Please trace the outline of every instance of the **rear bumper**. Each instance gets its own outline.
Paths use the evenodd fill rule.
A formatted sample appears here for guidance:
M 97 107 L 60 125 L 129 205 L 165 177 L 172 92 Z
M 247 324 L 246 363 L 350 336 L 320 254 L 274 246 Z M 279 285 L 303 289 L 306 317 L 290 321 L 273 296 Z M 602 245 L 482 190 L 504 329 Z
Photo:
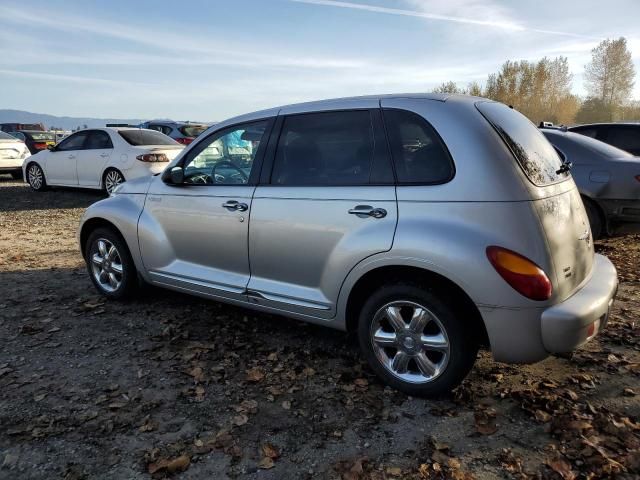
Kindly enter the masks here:
M 563 302 L 547 309 L 541 315 L 542 333 L 542 339 L 545 349 L 551 353 L 559 353 L 568 352 L 585 343 L 595 336 L 606 325 L 618 286 L 617 273 L 615 268 L 608 258 L 596 254 L 591 278 L 579 291 Z
M 489 337 L 493 355 L 496 360 L 511 363 L 532 363 L 543 359 L 550 354 L 569 352 L 589 341 L 606 325 L 618 285 L 616 268 L 605 256 L 595 254 L 592 276 L 578 291 L 561 303 L 545 308 L 511 309 L 482 307 L 481 311 Z

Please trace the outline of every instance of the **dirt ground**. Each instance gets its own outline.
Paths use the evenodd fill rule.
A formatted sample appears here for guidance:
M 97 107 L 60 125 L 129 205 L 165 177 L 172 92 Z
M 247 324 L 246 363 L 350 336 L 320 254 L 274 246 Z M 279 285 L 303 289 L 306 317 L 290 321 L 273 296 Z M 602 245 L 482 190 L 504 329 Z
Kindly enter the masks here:
M 512 366 L 494 363 L 486 352 L 480 354 L 476 367 L 464 384 L 443 400 L 415 399 L 383 387 L 360 358 L 355 340 L 342 333 L 149 287 L 138 299 L 125 303 L 108 301 L 97 295 L 88 277 L 76 241 L 77 224 L 84 208 L 102 197 L 97 193 L 67 190 L 36 193 L 6 176 L 0 176 L 0 479 L 142 479 L 172 476 L 182 479 L 209 478 L 295 479 L 304 478 L 382 479 L 605 478 L 640 478 L 640 344 L 638 337 L 640 314 L 640 235 L 627 235 L 597 243 L 597 249 L 611 257 L 619 270 L 622 285 L 608 329 L 571 358 L 552 357 L 534 366 Z

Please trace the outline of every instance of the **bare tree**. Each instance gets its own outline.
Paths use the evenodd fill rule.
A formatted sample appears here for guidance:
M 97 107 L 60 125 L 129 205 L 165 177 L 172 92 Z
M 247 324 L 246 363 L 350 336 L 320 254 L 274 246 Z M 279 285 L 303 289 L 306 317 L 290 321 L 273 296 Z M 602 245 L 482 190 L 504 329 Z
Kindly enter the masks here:
M 590 98 L 598 99 L 605 111 L 608 120 L 612 120 L 624 105 L 629 101 L 634 83 L 635 71 L 630 52 L 627 47 L 627 42 L 623 36 L 616 40 L 608 39 L 601 42 L 597 47 L 592 50 L 592 61 L 585 68 L 585 85 Z
M 444 82 L 433 90 L 434 93 L 445 93 L 460 94 L 465 93 L 463 89 L 460 89 L 455 82 L 451 81 L 448 82 Z

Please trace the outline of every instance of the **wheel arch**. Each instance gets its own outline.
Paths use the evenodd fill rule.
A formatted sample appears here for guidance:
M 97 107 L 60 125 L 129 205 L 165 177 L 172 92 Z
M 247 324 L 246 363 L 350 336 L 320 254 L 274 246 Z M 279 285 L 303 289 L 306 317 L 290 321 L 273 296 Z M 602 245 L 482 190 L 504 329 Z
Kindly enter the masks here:
M 468 315 L 475 334 L 479 340 L 480 345 L 490 347 L 489 337 L 481 314 L 477 306 L 465 291 L 456 283 L 442 274 L 421 266 L 411 265 L 393 264 L 375 267 L 365 272 L 351 285 L 343 308 L 345 329 L 349 332 L 356 332 L 358 322 L 358 313 L 367 298 L 367 294 L 373 289 L 383 284 L 398 281 L 415 281 L 456 299 L 456 308 Z
M 609 228 L 609 222 L 608 217 L 604 209 L 598 201 L 598 200 L 582 192 L 580 194 L 582 200 L 585 205 L 588 203 L 594 207 L 600 217 L 601 223 L 602 221 L 603 233 L 606 235 L 610 233 Z
M 123 241 L 131 253 L 131 249 L 126 240 L 116 225 L 108 220 L 100 217 L 95 217 L 87 220 L 82 225 L 79 236 L 81 252 L 84 258 L 88 239 L 92 232 L 99 228 L 107 228 L 114 231 Z
M 107 173 L 112 170 L 116 171 L 121 175 L 124 180 L 122 181 L 126 181 L 126 178 L 122 170 L 112 165 L 108 165 L 103 171 L 101 177 L 101 186 L 102 190 L 106 190 L 106 183 L 105 185 L 106 177 Z

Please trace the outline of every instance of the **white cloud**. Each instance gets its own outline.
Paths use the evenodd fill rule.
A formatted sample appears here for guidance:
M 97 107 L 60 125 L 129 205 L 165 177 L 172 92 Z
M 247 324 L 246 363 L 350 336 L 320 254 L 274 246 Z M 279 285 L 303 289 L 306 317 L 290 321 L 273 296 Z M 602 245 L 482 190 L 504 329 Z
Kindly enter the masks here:
M 431 4 L 425 5 L 419 10 L 410 10 L 377 6 L 368 4 L 341 1 L 331 0 L 290 0 L 291 2 L 358 10 L 393 15 L 422 18 L 433 20 L 451 22 L 513 31 L 542 33 L 541 34 L 564 36 L 582 38 L 594 38 L 592 37 L 570 32 L 541 29 L 527 26 L 511 21 L 499 19 L 481 19 L 468 16 L 462 16 L 434 13 L 428 8 Z M 463 2 L 455 1 L 453 7 L 458 6 L 473 5 L 477 11 L 478 2 Z

